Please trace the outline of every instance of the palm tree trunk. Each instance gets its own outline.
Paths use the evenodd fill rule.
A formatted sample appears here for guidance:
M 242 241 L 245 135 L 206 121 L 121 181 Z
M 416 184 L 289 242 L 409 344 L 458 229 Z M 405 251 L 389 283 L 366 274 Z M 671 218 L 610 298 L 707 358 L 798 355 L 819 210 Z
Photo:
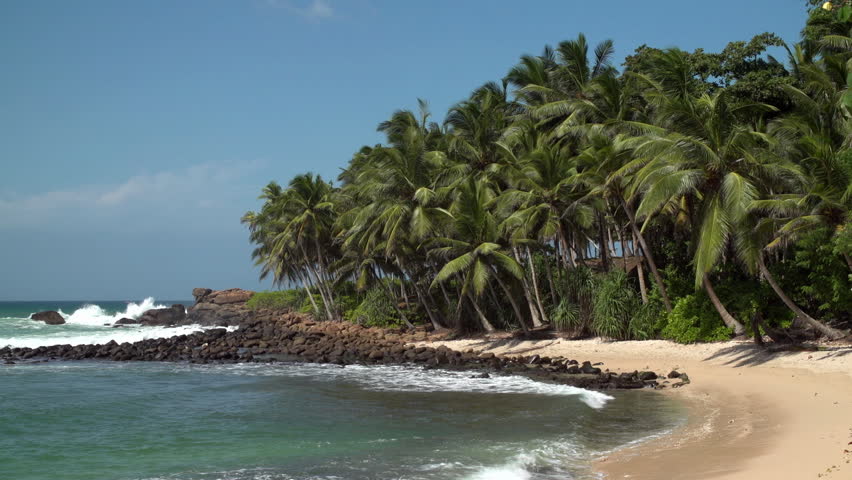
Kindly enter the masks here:
M 598 213 L 598 227 L 599 245 L 598 250 L 601 262 L 604 272 L 609 272 L 610 268 L 609 256 L 604 221 L 603 213 Z
M 399 255 L 395 256 L 398 265 L 404 277 L 407 277 L 412 280 L 412 285 L 415 291 L 417 297 L 429 317 L 432 324 L 435 330 L 443 329 L 444 328 L 439 321 L 435 318 L 429 303 L 423 294 L 415 279 L 410 274 L 406 272 L 405 266 Z M 404 281 L 400 282 L 404 284 Z
M 329 307 L 329 302 L 322 287 L 322 281 L 318 273 L 310 261 L 304 248 L 302 245 L 301 248 L 306 267 L 309 272 L 313 273 L 318 291 L 323 301 L 323 305 L 329 320 L 331 320 L 334 318 Z
M 437 319 L 439 324 L 444 326 L 444 328 L 450 328 L 451 324 L 444 313 L 443 309 L 441 309 L 439 303 L 432 294 L 431 290 L 427 288 L 422 290 L 425 297 L 434 308 L 432 310 Z
M 435 315 L 430 307 L 430 304 L 422 293 L 420 287 L 414 282 L 413 287 L 417 296 L 423 307 L 429 317 L 434 329 L 437 330 L 443 330 L 445 327 L 436 319 Z
M 402 320 L 406 326 L 413 329 L 414 325 L 410 322 L 402 310 L 399 306 L 398 298 L 396 298 L 392 288 L 383 279 L 379 279 L 378 283 L 382 286 L 389 298 L 393 304 L 395 309 Z
M 501 287 L 511 304 L 515 314 L 518 322 L 525 334 L 529 334 L 529 329 L 522 314 L 520 307 L 514 297 L 512 293 L 505 283 L 495 271 L 495 277 L 498 283 Z
M 297 273 L 298 276 L 303 285 L 316 316 L 318 319 L 320 316 L 320 311 L 315 301 L 308 285 L 307 279 L 301 273 Z
M 851 272 L 852 270 L 852 259 L 849 254 L 848 254 L 844 252 L 842 254 L 847 264 Z
M 745 329 L 742 323 L 741 323 L 729 313 L 716 294 L 709 279 L 709 275 L 705 273 L 703 277 L 703 285 L 713 305 L 719 314 L 726 326 L 733 329 L 736 336 L 744 335 Z
M 550 292 L 551 300 L 552 304 L 555 305 L 558 303 L 557 300 L 556 289 L 554 283 L 555 278 L 552 269 L 549 259 L 545 258 L 545 265 Z
M 830 339 L 837 339 L 846 335 L 843 332 L 828 326 L 812 317 L 806 313 L 792 301 L 780 287 L 766 266 L 762 256 L 762 251 L 758 255 L 758 266 L 762 275 L 770 285 L 776 294 L 790 310 L 794 312 L 800 320 L 811 326 Z
M 617 236 L 619 240 L 620 247 L 623 266 L 625 273 L 629 273 L 628 271 L 627 254 L 625 242 L 624 237 L 624 233 L 620 225 L 616 230 Z
M 529 283 L 526 278 L 526 273 L 522 278 L 522 284 L 525 298 L 526 298 L 532 321 L 534 327 L 539 327 L 543 325 L 540 318 L 540 313 L 536 304 L 535 305 L 534 297 L 529 286 Z M 519 265 L 523 265 L 523 262 L 519 255 L 517 247 L 512 247 L 513 254 Z
M 528 246 L 525 249 L 531 272 L 531 279 L 533 287 L 533 290 L 537 306 L 540 312 L 542 322 L 549 324 L 550 322 L 542 303 L 534 262 L 533 256 Z
M 326 292 L 328 296 L 328 300 L 330 303 L 329 307 L 332 312 L 336 312 L 336 308 L 333 293 L 331 289 L 332 282 L 328 270 L 327 266 L 322 255 L 318 237 L 314 234 L 314 241 L 317 252 L 317 257 L 321 272 L 323 272 L 327 280 Z M 335 314 L 330 319 L 334 320 L 338 318 Z
M 661 294 L 665 307 L 668 312 L 672 312 L 672 305 L 667 293 L 665 286 L 659 273 L 651 251 L 648 247 L 643 235 L 636 225 L 635 216 L 633 212 L 628 205 L 622 196 L 621 200 L 623 208 L 628 216 L 631 227 L 635 237 L 639 240 L 643 255 L 648 262 L 650 269 Z
M 467 296 L 475 310 L 479 318 L 482 328 L 488 333 L 492 333 L 496 330 L 481 310 L 478 304 L 472 294 L 468 291 Z
M 644 270 L 643 265 L 644 257 L 639 260 L 637 264 L 637 272 L 639 283 L 641 297 L 644 305 L 648 303 L 648 296 L 647 289 L 645 281 Z M 633 237 L 633 244 L 636 245 L 636 237 L 634 232 Z M 635 257 L 635 252 L 633 254 Z

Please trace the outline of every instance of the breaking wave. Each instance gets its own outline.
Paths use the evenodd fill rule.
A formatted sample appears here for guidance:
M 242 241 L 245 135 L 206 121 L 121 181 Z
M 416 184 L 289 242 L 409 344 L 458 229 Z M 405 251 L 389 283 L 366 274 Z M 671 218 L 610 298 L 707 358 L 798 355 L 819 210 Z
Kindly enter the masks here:
M 147 310 L 166 307 L 166 305 L 157 305 L 153 297 L 148 297 L 139 303 L 129 302 L 123 312 L 119 312 L 112 314 L 95 304 L 88 304 L 79 308 L 69 315 L 65 313 L 60 309 L 59 312 L 65 319 L 67 324 L 97 326 L 102 326 L 105 324 L 113 324 L 114 322 L 123 318 L 130 318 L 135 319 L 139 317 Z

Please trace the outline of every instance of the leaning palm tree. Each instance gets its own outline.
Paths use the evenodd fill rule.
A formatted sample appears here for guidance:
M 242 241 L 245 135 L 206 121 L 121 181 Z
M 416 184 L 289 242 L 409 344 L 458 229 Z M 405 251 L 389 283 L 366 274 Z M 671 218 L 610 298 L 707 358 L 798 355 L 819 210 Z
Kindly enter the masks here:
M 458 196 L 451 210 L 452 220 L 451 228 L 452 236 L 438 238 L 433 241 L 432 254 L 448 260 L 436 275 L 431 284 L 435 285 L 457 278 L 461 281 L 461 294 L 459 298 L 459 309 L 463 299 L 467 299 L 475 310 L 483 329 L 488 332 L 493 332 L 494 328 L 480 306 L 480 300 L 486 289 L 493 288 L 490 283 L 495 280 L 511 304 L 518 322 L 522 329 L 526 331 L 527 327 L 524 317 L 511 289 L 511 283 L 522 279 L 523 271 L 517 261 L 505 253 L 507 247 L 499 234 L 497 221 L 488 206 L 493 202 L 494 194 L 484 180 L 470 177 L 459 188 Z
M 274 235 L 262 241 L 269 243 L 267 256 L 272 259 L 283 258 L 293 259 L 304 273 L 303 280 L 316 287 L 322 299 L 329 320 L 337 318 L 332 288 L 334 281 L 329 265 L 337 256 L 331 241 L 331 229 L 334 219 L 334 190 L 330 183 L 324 181 L 319 175 L 303 174 L 292 178 L 287 189 L 278 193 L 270 203 L 269 199 L 264 207 L 277 226 Z M 271 185 L 268 190 L 276 190 L 277 186 Z
M 380 124 L 379 129 L 387 134 L 390 145 L 376 147 L 369 152 L 368 157 L 358 168 L 357 181 L 343 187 L 344 191 L 362 200 L 340 219 L 351 219 L 341 235 L 345 249 L 358 251 L 358 255 L 382 255 L 395 265 L 393 274 L 399 274 L 401 280 L 409 279 L 434 328 L 443 328 L 439 312 L 431 304 L 428 293 L 424 292 L 414 275 L 419 258 L 426 255 L 419 244 L 426 238 L 434 235 L 448 214 L 444 209 L 435 205 L 435 169 L 430 160 L 430 148 L 437 139 L 436 126 L 428 124 L 429 114 L 424 101 L 420 101 L 420 119 L 409 111 L 397 111 L 389 121 Z
M 849 91 L 838 77 L 845 78 L 848 72 L 846 64 L 838 65 L 835 59 L 827 58 L 823 61 L 839 71 L 832 75 L 818 65 L 810 64 L 800 67 L 803 86 L 799 88 L 792 86 L 784 87 L 795 107 L 794 112 L 773 122 L 770 127 L 774 137 L 779 139 L 778 153 L 799 165 L 805 172 L 806 184 L 798 191 L 776 192 L 754 205 L 767 212 L 777 221 L 778 229 L 770 248 L 779 245 L 782 240 L 795 240 L 800 233 L 823 227 L 834 233 L 842 231 L 852 223 L 852 169 L 850 165 L 852 130 L 849 107 L 843 102 Z M 848 266 L 852 271 L 852 260 L 848 252 L 841 251 Z
M 693 259 L 696 287 L 703 286 L 724 323 L 739 336 L 745 332 L 744 325 L 730 314 L 716 294 L 709 274 L 720 260 L 731 239 L 735 226 L 749 209 L 758 192 L 757 181 L 778 185 L 785 185 L 796 173 L 787 165 L 769 160 L 759 154 L 766 136 L 743 124 L 740 119 L 772 111 L 774 107 L 757 103 L 733 104 L 723 90 L 713 95 L 657 97 L 659 122 L 669 132 L 666 136 L 649 138 L 636 150 L 645 163 L 634 175 L 633 191 L 643 196 L 636 213 L 647 224 L 654 215 L 661 212 L 684 216 L 691 222 L 694 233 Z

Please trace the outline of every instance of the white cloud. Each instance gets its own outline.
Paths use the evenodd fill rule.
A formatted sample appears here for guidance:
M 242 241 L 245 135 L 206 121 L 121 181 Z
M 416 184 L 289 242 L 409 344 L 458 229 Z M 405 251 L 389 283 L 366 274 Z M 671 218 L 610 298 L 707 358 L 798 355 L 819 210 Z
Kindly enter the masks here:
M 66 224 L 81 222 L 90 223 L 94 220 L 108 220 L 116 217 L 141 215 L 151 220 L 151 224 L 156 224 L 158 219 L 169 218 L 175 219 L 198 214 L 200 210 L 231 209 L 240 208 L 235 203 L 236 199 L 252 198 L 257 193 L 238 183 L 241 179 L 261 167 L 261 161 L 234 163 L 210 163 L 197 165 L 182 169 L 134 176 L 120 183 L 109 185 L 87 185 L 70 189 L 44 192 L 23 196 L 0 199 L 0 230 L 33 226 L 42 226 L 59 221 Z
M 327 0 L 311 0 L 307 3 L 302 1 L 294 0 L 266 0 L 269 5 L 282 8 L 307 18 L 315 19 L 330 18 L 334 16 L 335 12 L 333 7 L 329 4 Z

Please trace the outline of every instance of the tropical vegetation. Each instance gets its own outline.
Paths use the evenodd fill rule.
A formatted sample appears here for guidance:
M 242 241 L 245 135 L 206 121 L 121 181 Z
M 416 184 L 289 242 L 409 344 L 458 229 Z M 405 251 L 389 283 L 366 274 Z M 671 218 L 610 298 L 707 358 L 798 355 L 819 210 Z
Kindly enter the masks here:
M 424 100 L 416 111 L 400 110 L 378 126 L 386 141 L 357 151 L 334 183 L 312 173 L 300 174 L 283 186 L 273 181 L 262 190 L 263 208 L 244 215 L 261 275 L 288 290 L 261 294 L 253 303 L 257 308 L 280 306 L 311 312 L 319 318 L 342 319 L 373 325 L 428 326 L 465 332 L 505 329 L 527 333 L 550 326 L 576 336 L 595 335 L 621 339 L 668 338 L 683 342 L 719 340 L 736 335 L 767 334 L 779 340 L 794 331 L 840 339 L 852 325 L 852 89 L 852 2 L 810 2 L 801 40 L 791 47 L 770 32 L 728 44 L 720 53 L 640 46 L 618 69 L 613 63 L 613 43 L 606 39 L 593 47 L 584 35 L 520 58 L 501 81 L 485 83 L 448 111 L 442 124 L 434 121 Z M 778 60 L 772 53 L 786 52 L 786 60 Z

